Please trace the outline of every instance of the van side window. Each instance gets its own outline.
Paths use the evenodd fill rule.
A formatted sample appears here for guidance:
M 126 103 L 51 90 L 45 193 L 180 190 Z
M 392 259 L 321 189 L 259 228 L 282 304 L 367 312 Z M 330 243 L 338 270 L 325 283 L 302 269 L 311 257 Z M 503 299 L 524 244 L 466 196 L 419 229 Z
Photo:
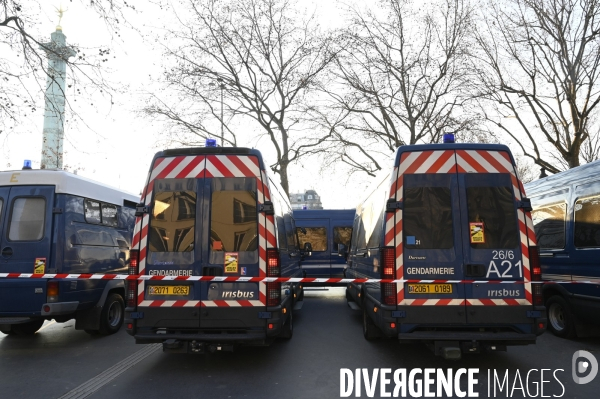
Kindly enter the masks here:
M 150 218 L 149 241 L 149 251 L 154 252 L 193 252 L 194 244 L 195 217 L 196 211 L 196 200 L 195 179 L 164 179 L 155 181 L 154 188 L 154 196 Z
M 211 250 L 216 251 L 234 252 L 247 251 L 256 251 L 258 247 L 258 220 L 256 186 L 256 178 L 212 178 L 212 190 L 210 206 Z
M 101 205 L 102 224 L 109 226 L 115 227 L 118 225 L 117 210 L 117 206 L 103 203 Z
M 513 192 L 510 177 L 502 175 L 494 176 L 490 174 L 470 175 L 465 176 L 467 186 L 466 191 L 467 199 L 468 219 L 469 223 L 483 223 L 483 231 L 484 243 L 470 243 L 471 247 L 475 249 L 513 249 L 519 246 L 519 231 L 517 227 L 515 198 Z M 497 181 L 498 185 L 489 184 L 490 179 Z
M 307 242 L 311 243 L 313 252 L 321 252 L 327 250 L 327 232 L 325 227 L 305 227 L 306 234 L 302 234 L 302 232 L 298 232 L 298 236 L 300 241 L 300 246 L 302 249 Z
M 574 243 L 577 248 L 593 247 L 600 247 L 600 196 L 591 197 L 577 200 L 575 204 Z
M 565 226 L 566 204 L 556 204 L 536 209 L 531 212 L 537 242 L 539 247 L 545 249 L 561 249 L 565 247 Z
M 352 228 L 350 227 L 334 227 L 333 231 L 334 237 L 334 248 L 337 248 L 337 244 L 342 244 L 346 246 L 346 248 L 349 248 L 352 234 Z
M 38 241 L 42 239 L 44 235 L 46 200 L 43 198 L 18 198 L 13 201 L 12 207 L 10 224 L 8 238 L 11 241 Z
M 100 202 L 88 199 L 85 199 L 85 218 L 88 223 L 99 224 L 101 223 L 101 219 Z
M 451 193 L 449 185 L 448 175 L 405 175 L 404 179 L 403 210 L 403 230 L 405 247 L 409 249 L 449 249 L 454 247 Z
M 3 200 L 4 199 L 0 198 L 0 224 L 2 220 L 2 214 L 3 204 Z

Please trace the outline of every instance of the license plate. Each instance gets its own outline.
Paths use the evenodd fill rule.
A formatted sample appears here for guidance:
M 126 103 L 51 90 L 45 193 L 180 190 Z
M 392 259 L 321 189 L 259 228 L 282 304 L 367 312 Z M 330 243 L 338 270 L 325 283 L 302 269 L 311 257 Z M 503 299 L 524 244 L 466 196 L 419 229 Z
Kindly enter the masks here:
M 450 284 L 408 284 L 408 293 L 413 294 L 451 294 L 453 291 L 453 286 Z
M 148 286 L 148 295 L 170 295 L 185 296 L 189 295 L 190 290 L 190 286 L 174 286 L 168 285 L 170 286 Z

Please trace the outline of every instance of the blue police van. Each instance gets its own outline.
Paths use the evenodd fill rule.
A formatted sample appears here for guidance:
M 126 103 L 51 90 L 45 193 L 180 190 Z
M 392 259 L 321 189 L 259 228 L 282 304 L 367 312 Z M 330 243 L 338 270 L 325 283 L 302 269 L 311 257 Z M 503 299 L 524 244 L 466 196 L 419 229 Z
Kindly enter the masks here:
M 506 350 L 506 346 L 533 344 L 546 327 L 545 310 L 542 303 L 541 285 L 531 283 L 541 279 L 537 249 L 529 212 L 530 205 L 516 173 L 515 162 L 507 146 L 486 144 L 454 144 L 453 137 L 448 137 L 448 144 L 414 145 L 401 146 L 396 152 L 394 165 L 378 179 L 357 207 L 346 274 L 350 278 L 374 280 L 363 283 L 352 283 L 347 286 L 347 299 L 351 307 L 363 311 L 363 333 L 366 339 L 393 337 L 404 343 L 423 341 L 437 354 L 449 359 L 460 358 L 463 353 Z M 399 282 L 381 282 L 377 279 L 403 281 Z
M 600 160 L 576 168 L 529 183 L 525 186 L 530 196 L 533 208 L 532 217 L 539 248 L 544 281 L 543 293 L 548 315 L 548 327 L 556 335 L 562 337 L 572 337 L 585 334 L 590 330 L 597 330 L 600 325 Z M 577 282 L 594 280 L 596 284 L 582 284 Z
M 106 185 L 60 170 L 30 170 L 0 172 L 0 273 L 33 274 L 127 273 L 137 197 Z M 76 319 L 75 327 L 91 334 L 111 334 L 117 332 L 123 322 L 125 289 L 123 281 L 110 280 L 17 278 L 0 278 L 0 331 L 6 334 L 29 335 L 38 331 L 46 319 L 61 322 Z
M 154 280 L 129 281 L 125 324 L 127 331 L 139 344 L 162 343 L 164 352 L 200 353 L 232 350 L 239 345 L 268 345 L 277 337 L 291 339 L 293 332 L 293 311 L 302 307 L 303 289 L 300 283 L 248 281 L 252 278 L 281 277 L 302 277 L 300 263 L 304 253 L 299 247 L 294 220 L 289 200 L 280 186 L 267 175 L 267 169 L 260 151 L 252 149 L 216 147 L 209 141 L 209 147 L 170 149 L 157 153 L 152 161 L 148 179 L 138 211 L 133 243 L 131 274 L 153 277 Z M 208 282 L 201 277 L 211 277 Z
M 324 210 L 294 210 L 293 214 L 296 222 L 297 235 L 300 241 L 300 246 L 304 247 L 309 242 L 313 253 L 302 262 L 302 268 L 306 277 L 327 278 L 342 278 L 346 264 L 346 260 L 342 255 L 349 249 L 355 213 L 355 209 L 349 210 L 328 209 Z

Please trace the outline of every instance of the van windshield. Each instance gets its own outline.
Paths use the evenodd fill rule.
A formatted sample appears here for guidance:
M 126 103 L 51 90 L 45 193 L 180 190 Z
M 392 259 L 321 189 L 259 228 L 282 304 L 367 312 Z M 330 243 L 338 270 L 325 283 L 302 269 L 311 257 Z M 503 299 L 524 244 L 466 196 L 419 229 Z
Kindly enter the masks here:
M 238 252 L 247 251 L 256 251 L 258 247 L 258 221 L 256 187 L 256 177 L 247 178 L 212 178 L 212 184 L 210 210 L 211 214 L 210 237 L 212 251 Z
M 475 249 L 515 249 L 519 244 L 519 232 L 517 228 L 515 200 L 509 175 L 500 174 L 465 175 L 469 228 L 471 247 Z

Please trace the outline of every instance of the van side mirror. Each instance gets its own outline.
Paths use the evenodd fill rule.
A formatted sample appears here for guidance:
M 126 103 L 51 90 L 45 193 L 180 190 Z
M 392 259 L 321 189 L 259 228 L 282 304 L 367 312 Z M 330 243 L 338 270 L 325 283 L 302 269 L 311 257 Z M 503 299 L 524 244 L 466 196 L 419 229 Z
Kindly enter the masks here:
M 337 248 L 338 256 L 342 257 L 347 258 L 348 252 L 346 245 L 342 244 L 337 244 Z
M 303 256 L 311 256 L 312 254 L 312 245 L 310 242 L 306 242 L 304 245 L 303 251 Z
M 139 203 L 136 205 L 136 209 L 135 216 L 137 217 L 142 216 L 143 218 L 144 214 L 149 213 L 149 207 L 147 206 L 143 203 Z

